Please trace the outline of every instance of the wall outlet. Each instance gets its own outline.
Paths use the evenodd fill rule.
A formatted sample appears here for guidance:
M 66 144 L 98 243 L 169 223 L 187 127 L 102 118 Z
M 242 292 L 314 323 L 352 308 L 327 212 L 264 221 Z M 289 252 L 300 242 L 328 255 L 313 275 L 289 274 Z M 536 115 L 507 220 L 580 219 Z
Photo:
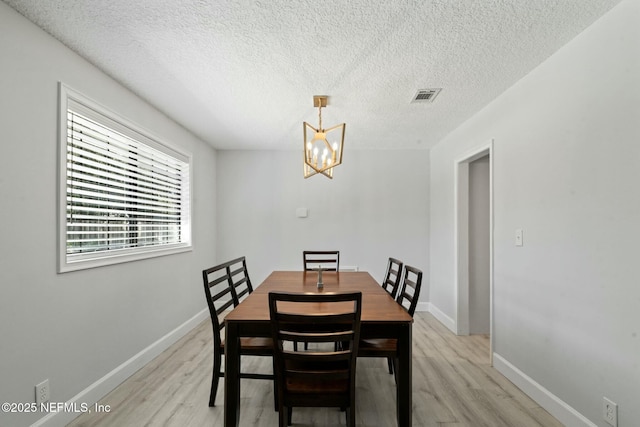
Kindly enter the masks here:
M 617 404 L 605 397 L 603 397 L 603 419 L 609 424 L 614 427 L 618 427 L 617 418 Z
M 50 399 L 49 380 L 47 379 L 40 383 L 35 386 L 35 400 L 37 405 L 48 402 Z

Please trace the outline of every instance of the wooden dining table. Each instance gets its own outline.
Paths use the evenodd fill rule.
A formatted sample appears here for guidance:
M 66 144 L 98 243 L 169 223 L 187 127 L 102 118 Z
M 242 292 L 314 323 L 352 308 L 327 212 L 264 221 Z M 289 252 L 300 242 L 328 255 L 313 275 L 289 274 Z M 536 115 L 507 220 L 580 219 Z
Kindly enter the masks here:
M 225 349 L 225 366 L 224 423 L 225 427 L 238 427 L 240 417 L 240 362 L 239 345 L 241 337 L 269 337 L 271 333 L 268 300 L 268 292 L 275 291 L 297 293 L 318 293 L 362 291 L 361 339 L 380 338 L 390 338 L 397 339 L 397 359 L 396 370 L 397 374 L 396 395 L 397 419 L 398 427 L 410 427 L 412 423 L 412 328 L 413 318 L 366 272 L 322 272 L 324 287 L 317 287 L 318 272 L 312 271 L 274 271 L 242 302 L 225 317 L 226 328 Z

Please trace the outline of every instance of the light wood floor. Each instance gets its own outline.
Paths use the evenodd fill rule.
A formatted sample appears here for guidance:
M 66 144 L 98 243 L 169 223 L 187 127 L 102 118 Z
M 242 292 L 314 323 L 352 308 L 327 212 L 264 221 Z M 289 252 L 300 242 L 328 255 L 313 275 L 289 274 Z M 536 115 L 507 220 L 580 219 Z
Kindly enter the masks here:
M 456 337 L 429 314 L 417 312 L 413 332 L 413 425 L 419 427 L 562 427 L 560 423 L 489 365 L 488 337 L 480 336 Z M 112 412 L 83 414 L 67 426 L 73 427 L 104 426 L 132 427 L 151 426 L 223 426 L 224 381 L 220 383 L 215 408 L 208 407 L 212 362 L 211 326 L 208 319 L 101 400 L 99 404 L 110 405 Z M 386 360 L 360 358 L 357 369 L 357 426 L 395 427 L 395 385 L 393 376 L 388 374 Z M 242 380 L 240 426 L 278 426 L 278 417 L 274 409 L 272 383 L 262 380 Z M 345 425 L 345 415 L 336 409 L 293 408 L 293 426 L 334 426 Z M 243 371 L 271 372 L 270 358 L 242 358 Z

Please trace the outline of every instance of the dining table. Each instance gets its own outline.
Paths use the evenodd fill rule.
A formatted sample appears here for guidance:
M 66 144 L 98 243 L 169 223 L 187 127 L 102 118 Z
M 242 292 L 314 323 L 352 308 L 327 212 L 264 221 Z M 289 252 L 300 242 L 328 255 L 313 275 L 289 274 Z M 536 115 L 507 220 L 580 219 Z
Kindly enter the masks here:
M 268 294 L 273 291 L 295 293 L 320 293 L 361 291 L 362 295 L 361 328 L 361 339 L 397 339 L 396 382 L 396 414 L 398 427 L 411 427 L 412 420 L 412 316 L 385 291 L 368 272 L 359 271 L 355 272 L 327 271 L 322 272 L 322 287 L 318 286 L 318 271 L 273 271 L 255 290 L 225 317 L 225 340 L 224 427 L 238 427 L 240 418 L 240 337 L 271 337 Z

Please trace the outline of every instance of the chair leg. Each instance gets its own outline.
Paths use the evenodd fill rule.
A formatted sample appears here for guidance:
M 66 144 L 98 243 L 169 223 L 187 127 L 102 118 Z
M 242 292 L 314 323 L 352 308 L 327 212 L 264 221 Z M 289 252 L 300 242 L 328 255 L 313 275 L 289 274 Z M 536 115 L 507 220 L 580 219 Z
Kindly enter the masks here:
M 398 359 L 397 358 L 393 358 L 391 359 L 390 359 L 392 363 L 394 373 L 394 377 L 396 385 L 397 387 L 398 381 L 397 364 Z
M 394 373 L 393 360 L 394 359 L 390 358 L 391 357 L 387 358 L 389 374 L 393 374 Z
M 354 427 L 356 426 L 355 419 L 355 412 L 352 406 L 346 409 L 346 425 L 349 427 Z
M 287 427 L 288 425 L 287 415 L 286 413 L 288 408 L 281 406 L 280 405 L 279 410 L 279 427 Z
M 278 386 L 277 381 L 276 368 L 275 357 L 272 357 L 273 363 L 273 371 L 274 377 L 273 382 L 274 402 L 274 407 L 275 411 L 279 411 L 279 407 Z
M 287 426 L 290 426 L 292 423 L 292 407 L 290 406 L 288 407 L 287 408 Z
M 209 407 L 215 407 L 215 402 L 220 375 L 221 367 L 221 354 L 218 352 L 214 352 L 214 356 L 212 378 L 211 390 L 210 392 Z

